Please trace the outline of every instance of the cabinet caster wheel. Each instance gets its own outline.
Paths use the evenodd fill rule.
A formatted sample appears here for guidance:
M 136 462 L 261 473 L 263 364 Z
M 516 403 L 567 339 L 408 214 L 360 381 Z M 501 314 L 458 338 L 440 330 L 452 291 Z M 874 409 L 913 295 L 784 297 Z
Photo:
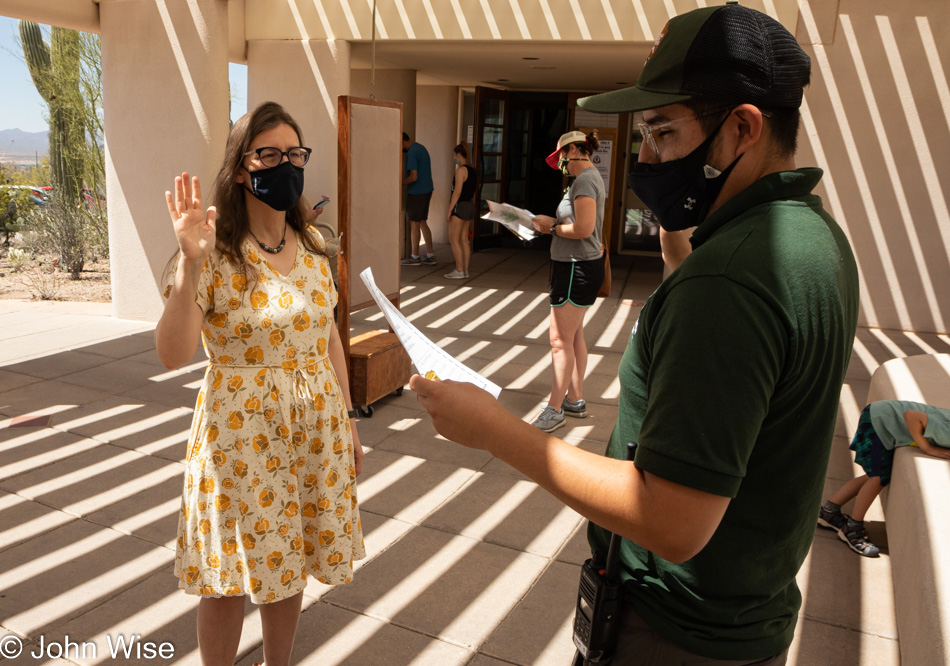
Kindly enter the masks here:
M 371 418 L 374 412 L 374 408 L 370 405 L 365 406 L 359 405 L 357 409 L 361 415 L 366 418 Z
M 399 387 L 395 390 L 395 394 L 397 397 L 401 397 L 403 393 L 404 387 Z

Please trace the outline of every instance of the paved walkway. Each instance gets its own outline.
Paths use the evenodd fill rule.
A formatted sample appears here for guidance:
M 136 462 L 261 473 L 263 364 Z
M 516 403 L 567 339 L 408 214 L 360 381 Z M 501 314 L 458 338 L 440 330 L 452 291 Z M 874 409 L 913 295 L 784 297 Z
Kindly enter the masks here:
M 12 632 L 33 652 L 41 640 L 61 644 L 69 636 L 68 661 L 82 665 L 110 661 L 110 642 L 129 638 L 174 645 L 174 659 L 149 659 L 145 649 L 128 663 L 197 663 L 194 599 L 179 592 L 172 571 L 185 442 L 204 365 L 200 356 L 178 371 L 167 372 L 156 359 L 149 325 L 111 320 L 108 305 L 0 302 L 0 637 Z M 368 551 L 351 585 L 333 589 L 314 582 L 308 587 L 294 655 L 298 664 L 567 665 L 572 654 L 570 627 L 580 565 L 587 555 L 583 520 L 540 488 L 484 452 L 468 450 L 439 438 L 409 390 L 376 403 L 375 416 L 359 421 L 361 437 L 370 448 L 358 488 Z M 403 313 L 445 349 L 504 388 L 500 401 L 522 418 L 533 418 L 549 391 L 546 290 L 547 258 L 542 253 L 493 250 L 474 255 L 471 281 L 442 280 L 450 254 L 444 248 L 440 266 L 404 268 Z M 868 518 L 873 539 L 884 547 L 884 557 L 872 561 L 854 555 L 832 534 L 820 530 L 799 577 L 805 601 L 789 664 L 899 664 L 890 571 L 880 508 Z M 594 306 L 585 329 L 591 356 L 586 394 L 592 415 L 558 431 L 568 442 L 602 452 L 614 423 L 618 391 L 616 368 L 640 306 L 660 280 L 657 264 L 641 258 L 626 258 L 615 263 L 613 295 Z M 862 329 L 845 386 L 827 483 L 829 492 L 854 474 L 847 438 L 855 424 L 874 368 L 892 357 L 950 349 L 948 337 Z M 259 617 L 249 604 L 238 664 L 262 660 Z M 354 333 L 381 327 L 379 315 L 370 309 L 354 315 Z M 15 663 L 39 663 L 23 655 Z

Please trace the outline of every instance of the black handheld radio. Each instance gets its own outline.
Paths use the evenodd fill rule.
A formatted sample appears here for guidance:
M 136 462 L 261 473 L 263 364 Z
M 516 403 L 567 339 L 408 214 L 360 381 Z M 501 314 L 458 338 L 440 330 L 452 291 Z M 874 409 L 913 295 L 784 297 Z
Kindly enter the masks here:
M 619 578 L 619 555 L 621 538 L 616 534 L 611 534 L 606 561 L 602 564 L 593 558 L 586 560 L 582 567 L 573 628 L 573 640 L 578 652 L 574 664 L 605 663 L 611 659 L 616 641 L 618 623 L 622 600 L 622 588 Z M 634 441 L 627 444 L 627 460 L 632 461 L 637 447 Z

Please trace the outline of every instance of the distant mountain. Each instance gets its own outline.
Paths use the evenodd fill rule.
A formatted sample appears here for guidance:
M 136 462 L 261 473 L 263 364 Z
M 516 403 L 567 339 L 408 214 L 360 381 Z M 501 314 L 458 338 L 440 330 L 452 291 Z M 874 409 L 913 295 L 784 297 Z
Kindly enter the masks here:
M 38 153 L 41 158 L 48 153 L 48 131 L 36 132 L 25 132 L 19 129 L 0 130 L 0 159 L 6 158 L 25 157 L 33 158 Z

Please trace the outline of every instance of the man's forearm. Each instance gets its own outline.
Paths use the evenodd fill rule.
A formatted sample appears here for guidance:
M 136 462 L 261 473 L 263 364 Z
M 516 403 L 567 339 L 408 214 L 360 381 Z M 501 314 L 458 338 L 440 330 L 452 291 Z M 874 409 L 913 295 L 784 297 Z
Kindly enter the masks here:
M 730 500 L 681 486 L 644 472 L 628 461 L 618 460 L 587 452 L 539 430 L 508 414 L 508 418 L 496 421 L 491 427 L 472 434 L 495 456 L 531 478 L 567 505 L 596 524 L 635 542 L 669 561 L 684 561 L 699 552 L 715 531 Z

